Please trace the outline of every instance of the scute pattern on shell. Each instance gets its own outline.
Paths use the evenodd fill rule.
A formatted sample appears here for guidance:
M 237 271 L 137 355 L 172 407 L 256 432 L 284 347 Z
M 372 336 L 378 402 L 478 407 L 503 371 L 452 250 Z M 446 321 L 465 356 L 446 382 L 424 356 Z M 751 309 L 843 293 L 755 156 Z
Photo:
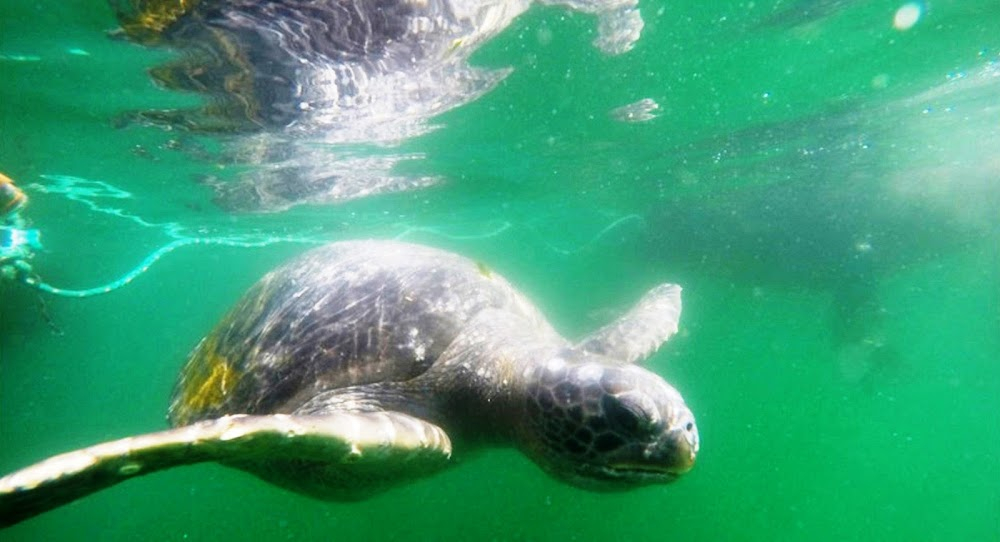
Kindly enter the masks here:
M 473 261 L 432 248 L 381 241 L 381 251 L 365 250 L 366 242 L 345 242 L 318 248 L 261 278 L 195 350 L 182 373 L 171 405 L 171 420 L 177 424 L 233 413 L 290 413 L 323 391 L 363 384 L 409 380 L 427 371 L 469 321 L 489 307 L 518 313 L 542 325 L 544 318 L 498 274 L 484 274 Z M 222 374 L 230 377 L 223 388 L 212 379 Z

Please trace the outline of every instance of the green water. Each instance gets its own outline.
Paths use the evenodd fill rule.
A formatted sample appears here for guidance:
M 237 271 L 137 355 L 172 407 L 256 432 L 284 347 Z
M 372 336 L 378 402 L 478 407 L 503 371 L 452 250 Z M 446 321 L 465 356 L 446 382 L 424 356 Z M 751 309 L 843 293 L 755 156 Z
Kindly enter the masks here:
M 1 532 L 2 540 L 972 540 L 1000 540 L 1000 176 L 1000 5 L 991 1 L 933 1 L 911 29 L 893 28 L 898 2 L 641 2 L 646 27 L 633 52 L 608 58 L 592 47 L 593 19 L 537 5 L 473 57 L 475 65 L 515 69 L 492 93 L 436 119 L 441 128 L 402 146 L 427 158 L 404 166 L 408 173 L 440 176 L 444 182 L 428 189 L 265 215 L 229 215 L 212 205 L 210 189 L 193 179 L 229 168 L 170 148 L 178 134 L 156 127 L 114 123 L 124 111 L 190 105 L 195 98 L 155 88 L 146 72 L 169 55 L 106 37 L 115 17 L 103 2 L 3 1 L 0 7 L 0 170 L 24 185 L 32 201 L 27 213 L 46 243 L 32 264 L 53 285 L 84 288 L 111 281 L 170 239 L 161 228 L 147 226 L 29 186 L 57 174 L 102 181 L 134 195 L 103 204 L 154 223 L 176 222 L 189 232 L 289 234 L 328 239 L 396 236 L 452 249 L 488 263 L 528 293 L 566 336 L 578 337 L 610 320 L 656 282 L 677 281 L 686 287 L 681 332 L 648 363 L 681 390 L 698 419 L 702 445 L 696 468 L 675 484 L 612 494 L 591 493 L 558 484 L 514 450 L 488 451 L 436 476 L 360 503 L 324 503 L 289 493 L 216 465 L 187 467 L 134 480 Z M 249 285 L 268 269 L 304 249 L 302 244 L 280 243 L 261 248 L 187 246 L 167 255 L 123 290 L 82 300 L 40 295 L 16 283 L 0 283 L 0 471 L 9 471 L 55 453 L 115 437 L 161 428 L 174 377 L 189 350 Z M 648 122 L 623 123 L 607 112 L 643 98 L 656 100 L 660 115 Z

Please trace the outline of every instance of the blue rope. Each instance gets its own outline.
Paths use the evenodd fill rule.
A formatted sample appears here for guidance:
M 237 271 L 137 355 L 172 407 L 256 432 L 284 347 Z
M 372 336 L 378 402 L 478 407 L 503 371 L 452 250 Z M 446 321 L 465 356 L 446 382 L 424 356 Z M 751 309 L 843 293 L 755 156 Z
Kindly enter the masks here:
M 261 247 L 281 242 L 291 242 L 317 244 L 323 242 L 318 240 L 273 237 L 259 241 L 238 241 L 231 239 L 211 239 L 189 238 L 177 239 L 161 247 L 150 254 L 131 270 L 117 279 L 101 286 L 84 289 L 68 289 L 55 287 L 41 280 L 36 276 L 24 275 L 22 281 L 27 285 L 44 292 L 65 297 L 82 298 L 108 293 L 126 285 L 145 272 L 158 260 L 163 256 L 182 246 L 191 245 L 215 245 L 241 247 Z
M 42 280 L 32 269 L 26 258 L 17 258 L 11 265 L 21 282 L 40 291 L 64 297 L 83 298 L 108 293 L 126 285 L 145 272 L 162 257 L 180 247 L 190 245 L 214 245 L 238 247 L 261 247 L 283 242 L 318 244 L 326 241 L 306 237 L 246 236 L 209 238 L 189 237 L 183 233 L 183 228 L 177 223 L 153 223 L 118 208 L 101 206 L 95 203 L 94 199 L 104 198 L 120 200 L 132 198 L 132 194 L 102 182 L 61 175 L 40 175 L 52 183 L 47 185 L 33 184 L 29 186 L 41 192 L 62 195 L 69 199 L 83 204 L 92 211 L 107 214 L 128 220 L 146 228 L 159 229 L 173 240 L 152 252 L 137 265 L 119 278 L 98 287 L 83 289 L 58 288 Z
M 40 192 L 60 195 L 84 205 L 90 210 L 128 220 L 142 227 L 160 230 L 173 240 L 152 252 L 137 265 L 119 278 L 98 287 L 83 289 L 58 288 L 43 281 L 31 267 L 27 260 L 31 252 L 7 258 L 6 262 L 0 259 L 21 282 L 40 291 L 64 297 L 83 298 L 109 293 L 128 284 L 145 272 L 162 257 L 180 247 L 190 245 L 213 245 L 251 248 L 286 242 L 310 244 L 321 244 L 328 241 L 323 239 L 293 236 L 286 237 L 254 235 L 223 237 L 191 237 L 183 233 L 184 228 L 175 222 L 153 223 L 119 208 L 100 205 L 93 200 L 101 199 L 123 200 L 133 198 L 132 194 L 105 183 L 64 175 L 40 175 L 51 183 L 46 185 L 34 184 L 28 186 Z M 492 230 L 476 234 L 450 234 L 437 228 L 409 227 L 394 237 L 400 239 L 420 232 L 457 240 L 481 239 L 499 236 L 516 225 L 504 220 Z M 558 247 L 546 243 L 550 249 L 564 256 L 576 253 L 595 243 L 626 222 L 644 220 L 640 215 L 631 214 L 618 218 L 601 230 L 583 245 L 571 250 Z M 30 248 L 40 248 L 36 236 Z M 29 246 L 21 242 L 20 246 Z

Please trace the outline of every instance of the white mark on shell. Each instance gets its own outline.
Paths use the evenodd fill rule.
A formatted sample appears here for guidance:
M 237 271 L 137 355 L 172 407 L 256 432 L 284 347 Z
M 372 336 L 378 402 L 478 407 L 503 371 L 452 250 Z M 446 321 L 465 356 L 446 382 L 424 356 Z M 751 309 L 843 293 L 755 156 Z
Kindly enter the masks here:
M 413 327 L 408 331 L 409 338 L 408 345 L 413 351 L 417 361 L 424 361 L 426 358 L 426 353 L 428 344 L 420 340 L 419 337 L 420 332 L 418 327 Z
M 584 380 L 591 381 L 599 380 L 603 376 L 604 370 L 600 365 L 594 364 L 587 364 L 580 368 L 578 372 L 578 377 Z
M 566 366 L 566 362 L 562 358 L 554 357 L 547 361 L 545 365 L 546 370 L 550 372 L 554 372 L 558 371 L 562 369 Z

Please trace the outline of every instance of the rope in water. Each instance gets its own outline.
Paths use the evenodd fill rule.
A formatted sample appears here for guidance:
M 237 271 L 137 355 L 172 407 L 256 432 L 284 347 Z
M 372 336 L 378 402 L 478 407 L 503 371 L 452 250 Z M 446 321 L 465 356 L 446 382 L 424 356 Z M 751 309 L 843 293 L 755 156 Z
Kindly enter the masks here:
M 131 270 L 115 280 L 101 286 L 84 289 L 69 289 L 55 287 L 43 281 L 34 274 L 23 274 L 22 282 L 28 286 L 44 292 L 64 297 L 83 298 L 108 293 L 126 285 L 145 272 L 158 260 L 163 256 L 182 246 L 191 245 L 216 245 L 240 247 L 261 247 L 276 243 L 283 242 L 317 243 L 317 241 L 289 238 L 271 238 L 257 242 L 243 242 L 225 239 L 213 239 L 185 238 L 175 240 L 161 247 L 150 254 Z
M 216 237 L 193 237 L 184 233 L 184 228 L 176 223 L 154 223 L 120 209 L 100 205 L 94 200 L 103 199 L 122 200 L 132 198 L 132 194 L 105 183 L 76 177 L 60 175 L 41 175 L 49 184 L 33 184 L 29 186 L 40 192 L 60 195 L 84 205 L 90 210 L 128 220 L 142 227 L 160 230 L 172 240 L 149 254 L 137 265 L 117 279 L 96 287 L 81 289 L 60 288 L 43 281 L 27 261 L 32 249 L 41 248 L 36 230 L 16 230 L 23 234 L 29 234 L 13 248 L 20 248 L 25 252 L 19 257 L 7 258 L 2 269 L 24 284 L 39 291 L 59 296 L 74 298 L 84 298 L 109 293 L 131 283 L 165 255 L 183 246 L 196 245 L 212 245 L 248 248 L 261 247 L 279 243 L 323 244 L 327 239 L 302 236 L 279 236 L 256 234 Z M 456 240 L 482 239 L 499 236 L 516 226 L 508 221 L 502 221 L 491 230 L 479 233 L 449 234 L 437 228 L 410 226 L 394 237 L 398 240 L 415 234 L 424 233 Z M 618 218 L 598 232 L 582 245 L 573 249 L 560 248 L 546 242 L 548 248 L 563 256 L 574 254 L 598 242 L 612 231 L 631 221 L 643 222 L 641 215 L 629 214 Z
M 183 233 L 184 229 L 177 223 L 154 223 L 120 209 L 100 205 L 94 201 L 101 198 L 121 200 L 131 198 L 132 194 L 102 182 L 64 175 L 41 175 L 49 184 L 33 184 L 29 186 L 40 192 L 60 195 L 84 205 L 92 211 L 123 218 L 143 227 L 160 230 L 173 240 L 160 247 L 145 257 L 141 262 L 119 278 L 97 287 L 81 289 L 58 288 L 41 279 L 25 258 L 9 263 L 17 277 L 25 285 L 43 292 L 64 297 L 83 298 L 107 293 L 125 286 L 144 273 L 163 256 L 181 247 L 191 245 L 211 245 L 252 248 L 285 242 L 319 244 L 326 241 L 307 237 L 300 237 L 263 235 L 259 236 L 249 235 L 218 237 L 192 237 Z

